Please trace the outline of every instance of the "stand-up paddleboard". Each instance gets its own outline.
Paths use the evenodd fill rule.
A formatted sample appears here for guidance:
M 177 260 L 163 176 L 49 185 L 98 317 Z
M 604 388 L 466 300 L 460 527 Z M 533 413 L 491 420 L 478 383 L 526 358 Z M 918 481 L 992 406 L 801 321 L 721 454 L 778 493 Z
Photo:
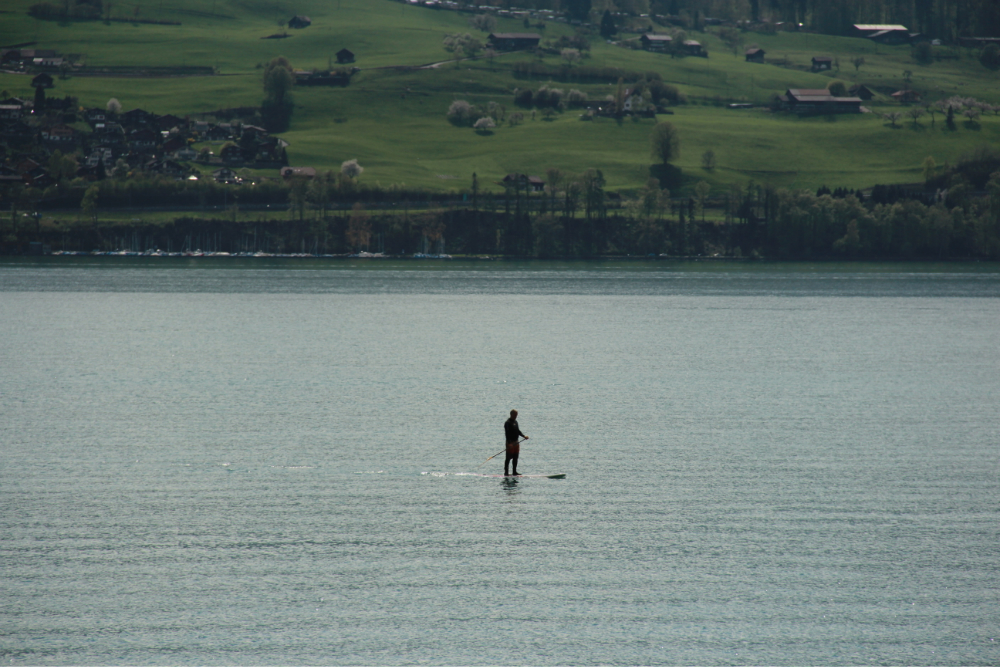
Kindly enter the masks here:
M 469 476 L 487 478 L 509 478 L 513 479 L 524 478 L 535 478 L 564 479 L 567 473 L 537 474 L 505 475 L 501 474 L 490 474 L 470 472 L 459 472 L 455 473 L 445 472 L 424 472 L 420 474 L 435 476 Z

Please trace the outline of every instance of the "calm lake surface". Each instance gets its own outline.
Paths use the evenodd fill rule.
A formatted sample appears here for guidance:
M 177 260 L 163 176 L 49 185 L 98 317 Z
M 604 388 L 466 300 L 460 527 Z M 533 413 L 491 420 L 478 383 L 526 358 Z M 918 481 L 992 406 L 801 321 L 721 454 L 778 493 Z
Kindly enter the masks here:
M 152 665 L 381 664 L 998 665 L 1000 661 L 1000 271 L 997 265 L 886 265 L 270 261 L 89 258 L 0 259 L 0 658 L 4 664 Z M 502 472 L 502 456 L 480 465 L 503 447 L 502 424 L 511 407 L 521 411 L 521 473 L 568 473 L 565 479 L 506 479 L 440 473 Z

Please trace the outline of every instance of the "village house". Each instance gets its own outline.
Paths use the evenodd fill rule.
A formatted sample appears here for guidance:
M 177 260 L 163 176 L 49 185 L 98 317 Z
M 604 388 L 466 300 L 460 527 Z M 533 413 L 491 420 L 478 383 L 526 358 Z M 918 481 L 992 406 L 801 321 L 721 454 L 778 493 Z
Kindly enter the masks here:
M 834 97 L 827 89 L 788 89 L 785 95 L 779 97 L 783 109 L 800 114 L 828 114 L 861 113 L 861 99 L 857 97 Z
M 140 108 L 136 108 L 124 113 L 119 114 L 118 120 L 123 126 L 132 128 L 136 127 L 145 126 L 155 120 L 155 115 Z
M 338 64 L 347 64 L 355 62 L 355 54 L 347 48 L 343 48 L 335 54 L 336 56 Z
M 308 16 L 302 15 L 296 15 L 291 18 L 288 22 L 288 27 L 294 29 L 303 29 L 311 25 L 311 20 Z
M 227 167 L 223 167 L 212 172 L 213 179 L 218 183 L 231 184 L 238 184 L 242 181 L 233 170 Z
M 230 143 L 222 147 L 219 154 L 220 157 L 224 162 L 232 164 L 242 163 L 244 159 L 243 151 L 240 146 Z
M 107 117 L 107 113 L 104 109 L 96 108 L 89 108 L 84 111 L 84 120 L 93 127 L 99 123 L 104 123 Z
M 160 142 L 160 135 L 152 130 L 143 128 L 131 131 L 128 136 L 128 143 L 131 148 L 138 150 L 147 150 L 155 148 Z
M 52 88 L 54 85 L 54 80 L 50 74 L 42 73 L 32 78 L 31 86 L 35 88 L 41 87 L 44 88 Z
M 910 104 L 919 103 L 921 100 L 921 95 L 913 90 L 901 90 L 891 94 L 891 97 L 902 104 Z
M 543 192 L 545 185 L 544 180 L 536 176 L 530 176 L 519 173 L 510 173 L 504 177 L 502 184 L 509 187 L 516 187 L 535 192 Z
M 489 44 L 497 51 L 508 51 L 529 49 L 537 47 L 541 39 L 540 35 L 536 33 L 491 33 L 488 37 Z
M 180 128 L 186 125 L 186 121 L 172 114 L 166 114 L 156 118 L 155 125 L 162 131 L 168 131 Z
M 641 36 L 639 41 L 644 49 L 651 52 L 658 52 L 662 53 L 670 50 L 673 40 L 672 36 L 666 35 L 660 35 L 648 33 Z
M 20 105 L 8 104 L 0 104 L 0 120 L 11 121 L 15 121 L 21 118 L 23 113 L 23 109 Z
M 765 60 L 765 51 L 758 47 L 753 47 L 745 50 L 745 61 L 764 64 Z
M 812 64 L 811 69 L 813 72 L 828 71 L 832 69 L 833 65 L 833 58 L 826 56 L 816 56 L 811 59 Z
M 178 160 L 183 161 L 194 161 L 199 153 L 189 146 L 186 146 L 173 152 L 173 157 Z
M 34 58 L 31 63 L 33 67 L 39 68 L 60 69 L 66 62 L 64 58 L 60 56 L 48 58 Z
M 50 49 L 22 49 L 13 48 L 4 51 L 0 57 L 0 64 L 7 65 L 33 65 L 36 59 L 42 61 L 56 59 L 60 57 L 57 51 Z
M 73 128 L 66 125 L 57 125 L 50 128 L 42 129 L 41 134 L 42 141 L 52 144 L 63 145 L 74 145 L 77 139 L 77 132 Z
M 94 127 L 94 137 L 99 143 L 111 146 L 121 145 L 125 143 L 125 134 L 124 130 L 120 124 L 113 122 L 108 122 L 104 123 L 97 123 Z
M 689 56 L 704 57 L 708 57 L 708 53 L 698 41 L 694 40 L 686 40 L 683 44 L 683 53 Z

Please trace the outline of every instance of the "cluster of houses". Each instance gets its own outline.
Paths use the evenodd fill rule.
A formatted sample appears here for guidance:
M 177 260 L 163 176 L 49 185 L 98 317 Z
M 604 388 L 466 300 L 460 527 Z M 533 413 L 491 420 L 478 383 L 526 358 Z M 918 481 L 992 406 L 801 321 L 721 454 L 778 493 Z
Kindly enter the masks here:
M 79 156 L 77 176 L 92 180 L 102 179 L 124 164 L 131 171 L 139 171 L 186 179 L 194 170 L 188 163 L 195 161 L 235 168 L 247 166 L 274 168 L 287 164 L 286 152 L 287 142 L 254 125 L 222 122 L 218 123 L 179 117 L 171 114 L 159 115 L 139 108 L 118 114 L 99 108 L 80 109 L 71 107 L 52 113 L 52 101 L 47 102 L 44 110 L 34 108 L 32 102 L 18 98 L 0 99 L 0 138 L 7 147 L 6 160 L 0 172 L 0 183 L 10 184 L 18 182 L 35 187 L 47 187 L 54 182 L 43 165 L 54 150 Z M 194 150 L 193 145 L 202 142 L 223 143 L 218 155 L 212 155 L 208 149 Z M 89 130 L 79 129 L 82 122 L 89 126 Z
M 708 57 L 708 53 L 700 42 L 693 40 L 684 40 L 679 49 L 675 48 L 673 36 L 661 34 L 645 33 L 638 39 L 643 49 L 651 52 L 662 53 L 679 53 L 683 55 L 701 57 Z
M 0 69 L 8 71 L 23 71 L 28 68 L 57 70 L 70 63 L 66 57 L 54 50 L 48 49 L 20 48 L 7 48 L 0 50 Z

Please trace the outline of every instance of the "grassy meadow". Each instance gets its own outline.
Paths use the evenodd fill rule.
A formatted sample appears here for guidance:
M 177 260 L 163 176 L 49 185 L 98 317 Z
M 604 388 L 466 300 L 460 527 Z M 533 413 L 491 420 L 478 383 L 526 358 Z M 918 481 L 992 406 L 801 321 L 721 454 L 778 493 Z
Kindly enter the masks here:
M 75 76 L 57 81 L 49 96 L 76 95 L 85 106 L 101 106 L 115 96 L 126 110 L 139 107 L 160 113 L 204 113 L 220 108 L 257 105 L 262 97 L 260 64 L 282 54 L 298 69 L 324 68 L 343 46 L 355 52 L 360 70 L 348 88 L 296 88 L 293 124 L 285 134 L 290 164 L 336 170 L 344 160 L 357 158 L 364 168 L 363 182 L 441 190 L 468 189 L 473 171 L 488 188 L 511 170 L 541 175 L 551 167 L 575 174 L 591 167 L 603 170 L 609 189 L 633 190 L 650 177 L 649 135 L 655 121 L 579 120 L 579 111 L 569 110 L 548 121 L 526 110 L 523 124 L 484 135 L 448 124 L 444 113 L 455 98 L 479 104 L 495 100 L 514 112 L 513 91 L 519 87 L 536 88 L 547 81 L 516 79 L 511 65 L 530 56 L 513 54 L 419 70 L 392 69 L 448 60 L 441 43 L 446 33 L 470 31 L 466 14 L 413 7 L 389 0 L 277 0 L 154 0 L 139 4 L 139 18 L 180 21 L 182 25 L 37 21 L 26 14 L 30 1 L 8 0 L 0 14 L 0 45 L 30 42 L 68 54 L 81 54 L 88 65 L 215 66 L 217 76 L 176 78 L 104 78 Z M 906 111 L 884 94 L 868 105 L 873 114 L 802 118 L 760 110 L 731 110 L 719 105 L 726 100 L 765 103 L 789 87 L 822 88 L 834 78 L 888 92 L 904 87 L 904 72 L 909 71 L 910 86 L 931 100 L 960 94 L 1000 104 L 1000 75 L 981 66 L 969 50 L 935 47 L 944 58 L 923 66 L 912 60 L 909 47 L 881 47 L 867 40 L 807 34 L 744 34 L 745 44 L 764 47 L 768 59 L 785 58 L 785 65 L 747 63 L 710 33 L 689 33 L 707 47 L 711 57 L 675 59 L 606 43 L 594 35 L 587 64 L 658 73 L 688 96 L 689 104 L 674 107 L 675 115 L 658 117 L 676 124 L 681 136 L 681 191 L 704 179 L 717 192 L 748 181 L 795 188 L 858 187 L 920 180 L 926 156 L 943 165 L 982 143 L 1000 144 L 1000 118 L 988 113 L 972 124 L 959 121 L 951 131 L 941 118 L 901 119 L 895 128 L 882 118 L 883 111 Z M 13 94 L 31 96 L 30 77 L 0 73 L 0 87 Z M 592 99 L 612 94 L 614 85 L 556 81 L 551 86 L 584 90 Z M 806 71 L 813 55 L 834 56 L 840 71 L 819 74 Z M 310 15 L 314 25 L 299 31 L 279 26 L 294 14 Z M 568 26 L 549 22 L 544 38 L 573 34 Z M 709 172 L 701 167 L 701 154 L 714 150 L 717 166 Z M 520 21 L 500 20 L 497 31 L 524 31 Z M 850 60 L 863 55 L 866 63 L 857 71 Z M 284 31 L 286 39 L 260 39 Z

